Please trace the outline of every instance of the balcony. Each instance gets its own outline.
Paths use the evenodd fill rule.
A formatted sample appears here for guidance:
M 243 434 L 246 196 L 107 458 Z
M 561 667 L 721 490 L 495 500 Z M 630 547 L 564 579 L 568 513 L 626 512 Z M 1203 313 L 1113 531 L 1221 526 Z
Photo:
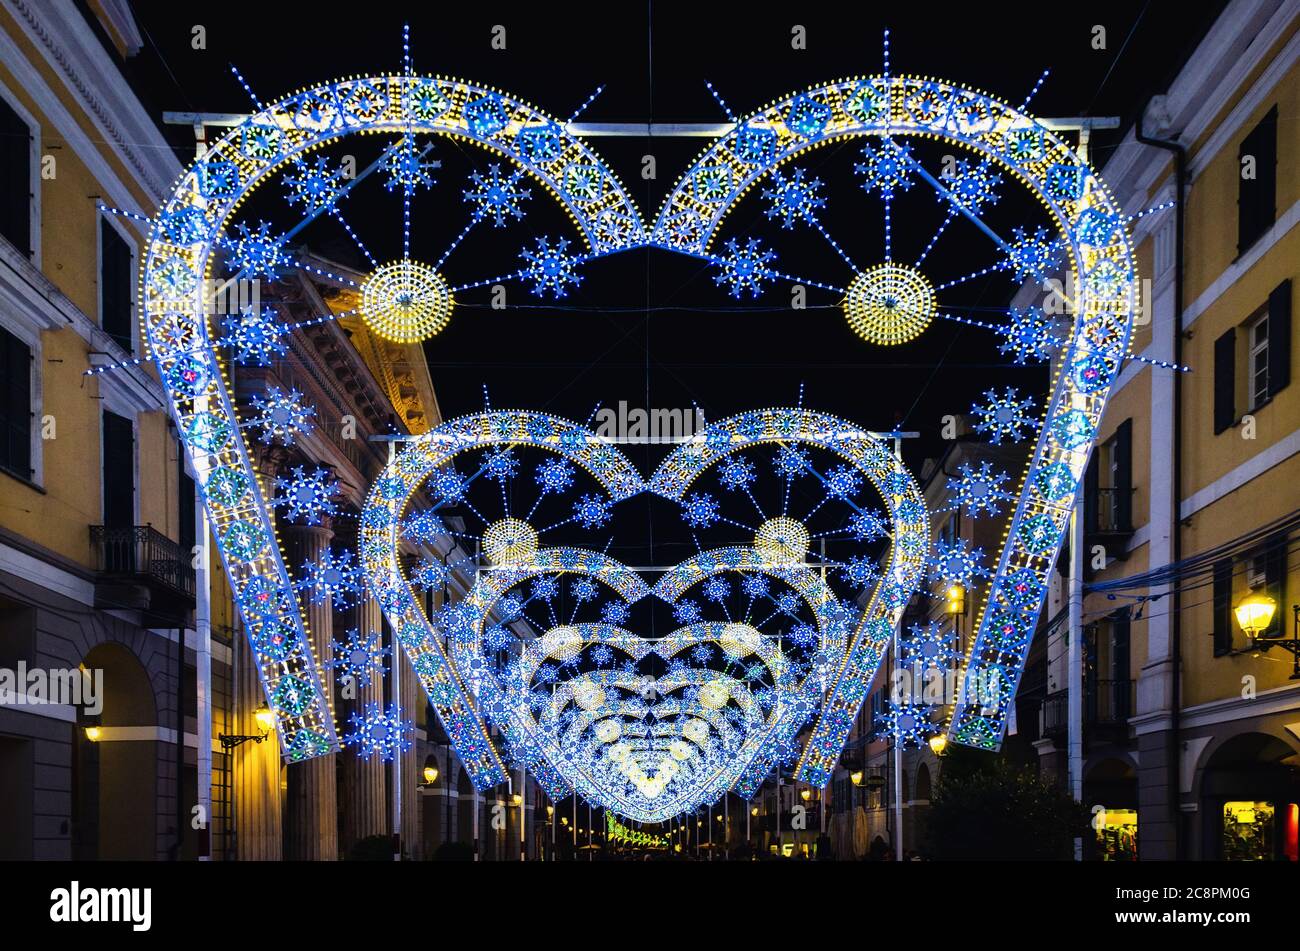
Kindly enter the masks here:
M 1109 556 L 1121 561 L 1127 558 L 1127 546 L 1134 533 L 1131 515 L 1133 489 L 1125 489 L 1104 487 L 1095 489 L 1085 500 L 1085 542 L 1089 549 L 1095 545 L 1103 545 Z
M 95 589 L 96 607 L 143 611 L 149 622 L 167 626 L 179 624 L 194 606 L 195 574 L 189 552 L 148 525 L 119 527 L 96 525 L 90 527 L 92 557 L 97 576 Z
M 1092 741 L 1114 742 L 1127 738 L 1127 722 L 1134 710 L 1135 681 L 1131 680 L 1113 680 L 1104 679 L 1088 681 L 1085 685 L 1082 710 L 1085 742 Z M 1058 691 L 1044 697 L 1039 708 L 1040 736 L 1061 740 L 1068 735 L 1068 691 Z

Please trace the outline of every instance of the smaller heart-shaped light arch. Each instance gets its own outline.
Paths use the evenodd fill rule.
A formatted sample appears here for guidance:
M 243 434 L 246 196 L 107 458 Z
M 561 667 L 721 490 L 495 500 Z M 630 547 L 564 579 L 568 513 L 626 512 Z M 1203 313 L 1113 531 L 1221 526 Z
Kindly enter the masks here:
M 537 551 L 535 533 L 519 563 L 508 560 L 498 570 L 479 573 L 467 596 L 446 615 L 451 653 L 446 652 L 409 580 L 403 576 L 399 559 L 403 514 L 430 476 L 467 452 L 515 445 L 544 449 L 586 470 L 616 501 L 640 493 L 644 482 L 624 454 L 585 428 L 558 417 L 523 411 L 495 411 L 449 421 L 408 442 L 371 488 L 362 517 L 361 558 L 366 581 L 396 633 L 467 772 L 480 791 L 505 781 L 507 770 L 487 728 L 482 703 L 502 703 L 500 687 L 493 684 L 479 642 L 491 609 L 500 594 L 537 566 L 580 568 L 637 598 L 646 590 L 636 573 L 599 554 L 574 549 Z M 509 723 L 508 710 L 502 706 L 502 722 Z M 542 773 L 538 777 L 553 783 L 556 778 Z M 513 551 L 504 541 L 501 552 Z
M 798 777 L 814 785 L 823 786 L 842 750 L 855 714 L 875 674 L 905 606 L 920 581 L 929 549 L 929 513 L 914 479 L 889 447 L 889 440 L 831 416 L 800 408 L 779 408 L 746 413 L 709 425 L 701 434 L 669 455 L 647 483 L 651 491 L 679 501 L 699 475 L 731 454 L 752 446 L 802 443 L 824 448 L 850 463 L 870 481 L 888 507 L 893 536 L 885 569 L 856 625 L 845 633 L 840 647 L 829 659 L 822 684 L 820 712 L 799 760 Z M 767 771 L 776 760 L 779 745 L 775 739 L 763 752 Z M 786 722 L 781 729 L 791 741 L 802 725 Z M 800 693 L 812 694 L 811 685 Z

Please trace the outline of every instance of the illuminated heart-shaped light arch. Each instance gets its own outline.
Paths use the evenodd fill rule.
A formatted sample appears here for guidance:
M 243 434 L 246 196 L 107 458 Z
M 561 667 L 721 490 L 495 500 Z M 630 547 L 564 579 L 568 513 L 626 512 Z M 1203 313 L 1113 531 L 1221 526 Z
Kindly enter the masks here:
M 214 250 L 230 218 L 248 195 L 274 171 L 341 137 L 363 133 L 428 134 L 471 142 L 502 156 L 539 181 L 567 211 L 593 255 L 643 243 L 639 212 L 605 164 L 556 120 L 503 92 L 457 80 L 406 74 L 351 79 L 307 89 L 262 108 L 220 139 L 184 174 L 152 224 L 148 250 L 142 261 L 140 297 L 144 336 L 171 399 L 171 408 L 200 485 L 221 557 L 236 594 L 286 759 L 301 760 L 339 748 L 333 717 L 261 487 L 240 432 L 240 422 L 208 321 Z
M 642 483 L 625 457 L 590 431 L 554 417 L 521 411 L 498 411 L 451 422 L 410 441 L 375 484 L 363 513 L 362 556 L 367 580 L 409 656 L 470 775 L 482 788 L 504 780 L 504 763 L 490 736 L 489 724 L 500 729 L 518 759 L 558 798 L 575 789 L 583 796 L 639 821 L 658 821 L 714 799 L 728 789 L 766 774 L 812 715 L 821 710 L 804 757 L 827 767 L 842 745 L 855 709 L 874 675 L 901 611 L 920 579 L 928 551 L 929 516 L 916 484 L 883 438 L 835 418 L 797 407 L 749 412 L 711 425 L 667 457 L 648 482 Z M 521 522 L 462 599 L 442 615 L 450 650 L 444 652 L 412 582 L 403 575 L 399 552 L 404 511 L 428 478 L 466 451 L 518 445 L 549 449 L 587 470 L 618 502 L 646 490 L 678 502 L 699 477 L 737 452 L 759 446 L 816 446 L 845 461 L 870 482 L 887 505 L 892 541 L 884 570 L 861 615 L 845 608 L 820 575 L 803 563 L 804 550 L 785 554 L 780 540 L 760 530 L 754 546 L 704 551 L 667 570 L 651 592 L 637 573 L 604 554 L 572 548 L 539 548 L 534 530 Z M 651 651 L 668 660 L 701 641 L 716 641 L 726 654 L 737 651 L 734 624 L 689 625 L 651 646 L 615 625 L 564 625 L 525 645 L 510 677 L 495 676 L 485 635 L 507 592 L 543 573 L 565 573 L 595 578 L 630 603 L 650 594 L 675 604 L 684 591 L 724 571 L 764 573 L 783 582 L 811 609 L 820 639 L 820 662 L 797 678 L 773 645 L 762 640 L 738 652 L 758 655 L 777 686 L 766 718 L 734 682 L 721 685 L 744 714 L 744 730 L 732 731 L 705 709 L 659 706 L 656 723 L 682 715 L 705 722 L 714 732 L 691 740 L 714 756 L 682 756 L 691 773 L 660 776 L 632 757 L 631 787 L 614 788 L 608 765 L 616 737 L 590 742 L 583 733 L 601 721 L 645 712 L 621 706 L 567 725 L 562 737 L 555 727 L 558 712 L 580 700 L 571 683 L 552 699 L 546 715 L 533 717 L 529 697 L 540 658 L 561 650 L 571 657 L 591 643 L 611 644 L 636 659 Z M 611 693 L 634 689 L 642 680 L 611 672 L 591 676 Z M 671 692 L 686 683 L 660 677 L 658 687 Z M 689 677 L 713 681 L 710 673 L 697 671 Z M 628 756 L 621 753 L 617 765 L 626 773 Z
M 1023 111 L 984 93 L 933 80 L 906 76 L 878 76 L 838 81 L 782 99 L 739 121 L 732 131 L 707 148 L 666 199 L 650 238 L 655 245 L 718 261 L 710 249 L 726 216 L 746 193 L 781 165 L 809 150 L 846 137 L 922 136 L 960 145 L 1018 178 L 1040 199 L 1062 234 L 1077 297 L 1072 301 L 1074 324 L 1050 392 L 1050 402 L 1026 472 L 966 665 L 966 673 L 1001 685 L 1000 697 L 994 703 L 958 701 L 949 728 L 950 740 L 991 750 L 1000 747 L 1009 707 L 1022 673 L 1034 624 L 1045 597 L 1047 574 L 1056 556 L 1107 397 L 1128 351 L 1135 303 L 1135 264 L 1125 221 L 1094 171 L 1069 145 Z M 838 748 L 808 747 L 798 777 L 822 786 Z

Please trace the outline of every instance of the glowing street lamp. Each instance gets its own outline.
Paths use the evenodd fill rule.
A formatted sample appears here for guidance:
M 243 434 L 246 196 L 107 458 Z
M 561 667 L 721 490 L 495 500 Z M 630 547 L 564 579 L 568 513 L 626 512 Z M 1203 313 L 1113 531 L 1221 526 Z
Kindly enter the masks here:
M 1300 680 L 1300 604 L 1293 605 L 1293 631 L 1290 640 L 1282 639 L 1280 629 L 1272 636 L 1260 637 L 1271 626 L 1277 607 L 1277 602 L 1271 597 L 1261 594 L 1255 594 L 1247 597 L 1235 607 L 1234 613 L 1238 623 L 1251 640 L 1251 650 L 1257 655 L 1268 652 L 1272 647 L 1277 646 L 1293 654 L 1293 672 L 1289 679 Z

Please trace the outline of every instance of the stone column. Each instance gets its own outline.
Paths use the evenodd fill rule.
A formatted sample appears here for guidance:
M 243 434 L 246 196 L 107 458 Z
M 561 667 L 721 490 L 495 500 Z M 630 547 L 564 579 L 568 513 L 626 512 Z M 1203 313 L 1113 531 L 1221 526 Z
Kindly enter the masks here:
M 365 760 L 348 751 L 343 755 L 344 825 L 344 848 L 367 836 L 388 834 L 385 764 L 376 757 Z M 348 702 L 347 710 L 361 713 L 370 702 L 384 705 L 384 677 L 377 671 L 373 671 L 368 686 L 356 685 L 353 699 Z M 373 632 L 382 633 L 382 616 L 378 603 L 367 595 L 361 601 L 356 610 L 357 628 L 363 637 Z M 346 716 L 340 709 L 340 721 Z
M 283 818 L 282 765 L 278 735 L 272 733 L 264 742 L 245 742 L 231 752 L 233 819 L 235 835 L 235 856 L 238 860 L 277 861 L 283 859 Z M 238 735 L 255 736 L 262 732 L 256 720 L 255 711 L 268 702 L 260 680 L 258 662 L 249 644 L 242 618 L 237 618 L 234 638 L 233 711 L 227 732 Z M 287 458 L 286 450 L 277 446 L 257 446 L 253 462 L 263 486 L 269 485 Z
M 281 762 L 278 737 L 273 733 L 265 742 L 247 742 L 232 751 L 232 781 L 235 839 L 235 857 L 240 860 L 281 861 L 283 844 L 282 819 Z M 257 708 L 267 702 L 259 679 L 257 663 L 240 622 L 233 644 L 235 654 L 234 711 L 229 730 L 232 734 L 255 736 L 262 732 L 253 715 Z
M 420 804 L 416 785 L 421 781 L 422 761 L 419 757 L 417 744 L 412 742 L 411 749 L 402 754 L 401 780 L 402 784 L 402 819 L 401 838 L 403 851 L 412 858 L 416 857 L 421 848 L 420 831 L 421 827 Z M 401 676 L 402 718 L 414 721 L 419 707 L 428 701 L 417 676 L 408 660 L 403 656 L 392 660 L 394 676 Z
M 330 754 L 287 766 L 286 858 L 297 860 L 332 861 L 339 858 L 337 791 L 337 754 Z M 319 558 L 329 547 L 333 533 L 327 517 L 321 525 L 308 526 L 288 525 L 285 532 L 295 566 Z M 315 604 L 304 594 L 303 605 L 312 648 L 319 663 L 330 655 L 333 626 L 333 611 L 330 603 Z M 333 697 L 333 671 L 320 669 L 321 684 L 328 696 Z

